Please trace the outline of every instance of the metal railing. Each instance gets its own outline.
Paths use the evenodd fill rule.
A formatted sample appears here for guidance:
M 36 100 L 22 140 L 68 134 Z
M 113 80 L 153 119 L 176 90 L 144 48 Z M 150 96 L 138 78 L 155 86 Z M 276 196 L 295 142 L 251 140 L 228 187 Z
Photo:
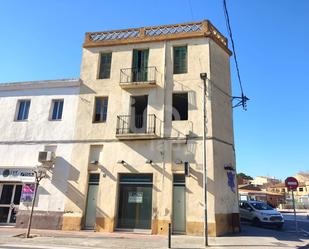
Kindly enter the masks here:
M 120 83 L 125 84 L 129 84 L 133 83 L 136 84 L 155 83 L 156 81 L 156 74 L 157 70 L 156 67 L 152 66 L 154 67 L 138 68 L 130 68 L 120 69 Z
M 155 135 L 158 133 L 157 124 L 158 120 L 156 116 L 157 115 L 151 114 L 147 115 L 121 115 L 117 116 L 117 121 L 116 134 L 118 135 L 123 134 L 151 134 Z

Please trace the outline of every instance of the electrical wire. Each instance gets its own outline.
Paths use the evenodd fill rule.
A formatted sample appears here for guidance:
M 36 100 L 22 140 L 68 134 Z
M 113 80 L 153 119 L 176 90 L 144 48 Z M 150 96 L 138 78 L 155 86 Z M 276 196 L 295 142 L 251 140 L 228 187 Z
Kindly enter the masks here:
M 191 0 L 188 0 L 189 5 L 190 9 L 190 10 L 192 21 L 194 21 L 194 17 L 192 5 Z
M 226 0 L 223 0 L 223 5 L 225 18 L 226 24 L 230 38 L 232 46 L 233 54 L 234 54 L 234 58 L 237 74 L 238 79 L 240 87 L 241 93 L 242 98 L 248 100 L 248 99 L 244 94 L 242 83 L 240 75 L 240 72 L 237 57 L 235 46 L 234 42 L 233 37 L 232 31 L 230 23 L 229 15 L 227 7 Z

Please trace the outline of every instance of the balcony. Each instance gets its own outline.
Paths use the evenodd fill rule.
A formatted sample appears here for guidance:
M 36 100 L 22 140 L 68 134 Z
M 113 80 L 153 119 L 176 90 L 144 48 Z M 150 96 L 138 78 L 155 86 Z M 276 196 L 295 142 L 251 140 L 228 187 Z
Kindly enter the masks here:
M 151 139 L 159 137 L 160 133 L 160 124 L 159 119 L 157 119 L 156 115 L 152 114 L 148 115 L 134 115 L 136 116 L 128 115 L 121 115 L 117 116 L 117 120 L 116 137 L 123 140 L 126 139 Z
M 123 88 L 139 88 L 152 87 L 156 87 L 156 77 L 157 71 L 156 67 L 147 67 L 145 68 L 130 68 L 120 69 L 120 86 Z

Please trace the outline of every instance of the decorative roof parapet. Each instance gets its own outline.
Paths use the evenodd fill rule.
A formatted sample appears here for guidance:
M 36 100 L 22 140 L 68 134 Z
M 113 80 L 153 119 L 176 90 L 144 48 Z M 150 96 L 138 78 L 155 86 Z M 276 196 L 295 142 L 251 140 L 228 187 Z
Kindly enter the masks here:
M 137 43 L 151 42 L 180 39 L 190 38 L 207 37 L 211 38 L 220 46 L 230 55 L 232 54 L 228 47 L 228 41 L 226 37 L 221 34 L 209 20 L 204 20 L 200 22 L 195 22 L 179 24 L 147 27 L 126 29 L 120 30 L 105 31 L 101 32 L 87 32 L 85 36 L 85 40 L 83 46 L 85 48 L 105 46 L 122 45 Z

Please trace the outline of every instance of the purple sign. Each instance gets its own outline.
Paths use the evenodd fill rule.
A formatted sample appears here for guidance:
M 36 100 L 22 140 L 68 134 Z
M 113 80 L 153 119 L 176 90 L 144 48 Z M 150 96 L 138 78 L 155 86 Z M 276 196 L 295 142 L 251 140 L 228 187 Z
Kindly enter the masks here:
M 29 183 L 25 184 L 24 184 L 22 188 L 21 201 L 22 202 L 32 202 L 33 198 L 34 198 L 35 188 L 35 184 Z

